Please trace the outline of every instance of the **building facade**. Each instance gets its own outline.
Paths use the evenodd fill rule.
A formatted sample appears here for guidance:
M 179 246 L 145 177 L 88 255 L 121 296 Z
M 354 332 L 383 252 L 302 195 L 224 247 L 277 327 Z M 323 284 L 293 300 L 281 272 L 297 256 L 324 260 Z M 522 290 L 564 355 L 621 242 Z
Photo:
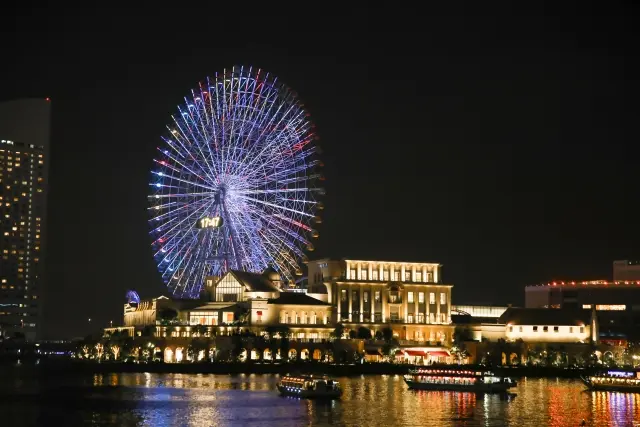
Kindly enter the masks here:
M 601 324 L 600 334 L 603 341 L 640 340 L 640 281 L 616 281 L 598 280 L 596 281 L 570 282 L 555 282 L 541 285 L 527 286 L 525 290 L 525 307 L 530 308 L 547 308 L 590 309 L 595 307 Z
M 327 294 L 327 299 L 334 308 L 334 322 L 343 324 L 345 328 L 354 330 L 363 327 L 371 330 L 373 334 L 388 327 L 393 330 L 393 335 L 401 342 L 427 346 L 445 346 L 450 345 L 454 328 L 451 321 L 451 295 L 452 285 L 442 283 L 440 276 L 440 264 L 361 260 L 325 260 L 309 261 L 309 292 L 316 294 Z
M 634 260 L 617 260 L 613 262 L 613 282 L 622 281 L 640 281 L 640 261 Z
M 0 334 L 6 337 L 24 337 L 28 340 L 35 340 L 41 337 L 43 300 L 45 283 L 44 270 L 45 237 L 50 129 L 50 102 L 44 99 L 25 99 L 0 103 L 0 214 L 2 218 L 0 225 Z

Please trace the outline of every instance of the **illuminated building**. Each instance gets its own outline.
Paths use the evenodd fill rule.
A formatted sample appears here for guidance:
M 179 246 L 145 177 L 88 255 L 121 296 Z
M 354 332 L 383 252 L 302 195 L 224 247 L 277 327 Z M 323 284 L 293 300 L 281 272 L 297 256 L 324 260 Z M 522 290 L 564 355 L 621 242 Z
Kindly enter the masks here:
M 640 281 L 640 261 L 634 260 L 617 260 L 613 262 L 613 281 Z
M 48 99 L 24 99 L 0 103 L 0 214 L 2 218 L 0 227 L 0 334 L 11 336 L 22 334 L 29 340 L 36 340 L 40 335 L 42 325 L 41 318 L 44 289 L 43 264 L 45 241 L 46 204 L 50 123 L 50 104 Z
M 131 301 L 124 305 L 124 327 L 106 328 L 105 332 L 124 331 L 131 336 L 142 336 L 144 329 L 151 327 L 153 337 L 170 338 L 164 346 L 165 361 L 178 361 L 183 357 L 181 348 L 187 348 L 189 339 L 199 337 L 212 338 L 217 349 L 229 347 L 228 337 L 239 333 L 260 336 L 270 331 L 286 332 L 291 341 L 291 348 L 286 357 L 319 360 L 327 355 L 327 349 L 323 342 L 328 340 L 335 327 L 332 323 L 332 308 L 330 304 L 302 293 L 281 290 L 276 284 L 281 284 L 280 277 L 270 269 L 260 274 L 231 270 L 218 280 L 207 279 L 204 293 L 200 300 L 173 300 L 166 297 L 159 297 L 151 300 Z M 278 353 L 271 355 L 271 349 L 252 345 L 247 347 L 246 359 L 266 359 L 281 357 Z M 175 317 L 168 319 L 162 312 L 173 312 Z
M 505 337 L 507 341 L 514 341 L 521 340 L 527 343 L 578 343 L 597 342 L 598 336 L 598 326 L 597 317 L 593 315 L 592 310 L 581 310 L 563 309 L 559 310 L 520 308 L 510 308 L 499 318 L 499 323 L 505 325 Z
M 357 331 L 361 327 L 369 329 L 374 336 L 389 327 L 404 349 L 406 356 L 414 358 L 413 362 L 438 361 L 449 356 L 446 349 L 451 343 L 454 327 L 451 321 L 451 295 L 452 285 L 442 283 L 440 275 L 440 263 L 426 263 L 356 260 L 335 260 L 324 259 L 308 262 L 308 294 L 321 296 L 326 293 L 326 299 L 334 308 L 335 323 L 342 323 L 346 329 Z
M 561 281 L 525 287 L 525 307 L 530 308 L 549 308 L 588 309 L 595 306 L 601 326 L 600 332 L 602 341 L 620 342 L 620 340 L 640 338 L 640 281 L 621 281 L 596 280 L 592 281 Z

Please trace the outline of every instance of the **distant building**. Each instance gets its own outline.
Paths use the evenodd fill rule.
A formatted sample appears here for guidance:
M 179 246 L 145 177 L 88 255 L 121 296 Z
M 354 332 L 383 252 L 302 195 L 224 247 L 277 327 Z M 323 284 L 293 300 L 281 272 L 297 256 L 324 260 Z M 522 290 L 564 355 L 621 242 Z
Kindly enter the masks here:
M 617 260 L 613 262 L 613 281 L 640 281 L 640 261 L 622 260 Z
M 24 99 L 0 103 L 0 310 L 0 334 L 11 337 L 24 335 L 27 340 L 35 340 L 41 337 L 43 299 L 45 282 L 43 264 L 44 259 L 49 152 L 50 116 L 50 103 L 44 99 Z
M 231 270 L 218 280 L 207 280 L 202 300 L 173 300 L 163 296 L 153 299 L 126 303 L 124 307 L 124 327 L 105 328 L 106 333 L 125 332 L 132 337 L 141 337 L 146 334 L 159 338 L 169 338 L 159 350 L 166 362 L 179 362 L 187 357 L 185 353 L 193 337 L 205 337 L 214 339 L 213 345 L 217 351 L 229 351 L 228 338 L 238 334 L 250 334 L 260 336 L 270 330 L 286 334 L 291 338 L 292 344 L 285 357 L 318 360 L 328 358 L 327 347 L 323 342 L 328 340 L 335 327 L 332 321 L 332 307 L 327 303 L 303 293 L 283 291 L 276 285 L 282 282 L 271 269 L 261 274 Z M 278 359 L 284 356 L 278 352 L 272 353 L 272 349 L 248 346 L 243 357 L 253 359 Z
M 525 308 L 547 308 L 590 309 L 595 306 L 601 325 L 600 335 L 602 340 L 618 341 L 622 339 L 640 339 L 640 281 L 618 281 L 597 280 L 593 281 L 568 282 L 555 282 L 525 287 Z
M 598 341 L 598 329 L 597 316 L 593 315 L 592 311 L 587 309 L 561 309 L 557 310 L 520 308 L 509 308 L 499 319 L 500 323 L 506 325 L 505 332 L 505 340 L 510 341 L 522 340 L 527 343 L 585 343 Z
M 484 321 L 496 321 L 506 312 L 509 307 L 507 306 L 491 306 L 469 305 L 452 305 L 452 314 L 461 315 L 467 315 L 477 319 L 481 319 Z
M 452 341 L 454 327 L 451 320 L 451 295 L 452 285 L 442 283 L 440 272 L 441 265 L 437 263 L 424 263 L 396 261 L 353 260 L 349 259 L 338 260 L 322 259 L 308 262 L 308 294 L 313 295 L 326 295 L 327 300 L 334 308 L 335 322 L 343 324 L 345 328 L 355 331 L 362 327 L 371 330 L 374 335 L 388 328 L 392 329 L 394 337 L 398 339 L 405 358 L 412 363 L 427 363 L 445 361 L 449 356 L 448 349 Z

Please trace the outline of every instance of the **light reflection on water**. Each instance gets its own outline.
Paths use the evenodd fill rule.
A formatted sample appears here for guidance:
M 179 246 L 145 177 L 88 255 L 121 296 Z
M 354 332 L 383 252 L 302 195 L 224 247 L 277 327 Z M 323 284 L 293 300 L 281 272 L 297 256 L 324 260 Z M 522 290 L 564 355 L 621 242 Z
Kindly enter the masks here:
M 279 397 L 275 390 L 277 375 L 243 375 L 169 374 L 100 374 L 84 378 L 65 377 L 31 379 L 0 383 L 0 412 L 8 425 L 17 427 L 46 425 L 193 426 L 213 425 L 220 426 L 358 426 L 388 425 L 397 426 L 506 426 L 577 426 L 584 419 L 587 425 L 617 426 L 634 425 L 633 420 L 640 420 L 640 394 L 585 392 L 580 381 L 555 379 L 521 379 L 514 396 L 487 395 L 453 392 L 416 392 L 408 390 L 400 376 L 340 378 L 345 391 L 341 401 L 323 402 Z

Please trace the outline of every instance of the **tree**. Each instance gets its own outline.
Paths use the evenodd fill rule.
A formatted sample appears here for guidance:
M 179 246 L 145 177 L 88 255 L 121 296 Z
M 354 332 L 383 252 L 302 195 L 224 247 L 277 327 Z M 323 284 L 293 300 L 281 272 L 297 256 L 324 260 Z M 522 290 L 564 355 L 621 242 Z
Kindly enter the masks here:
M 357 333 L 357 338 L 360 339 L 368 340 L 372 339 L 372 334 L 370 329 L 362 326 L 358 328 Z
M 454 331 L 453 336 L 453 341 L 451 351 L 454 357 L 459 364 L 465 359 L 469 357 L 469 353 L 466 348 L 466 341 L 472 341 L 472 334 L 470 329 L 466 326 L 457 326 Z
M 274 325 L 270 326 L 266 326 L 265 331 L 268 335 L 271 340 L 276 338 L 276 336 L 280 336 L 281 338 L 290 336 L 290 329 L 288 326 L 284 325 Z
M 178 312 L 174 309 L 170 308 L 165 308 L 161 310 L 160 310 L 158 314 L 158 317 L 163 324 L 167 324 L 172 322 L 175 321 L 178 316 Z
M 344 334 L 344 326 L 340 323 L 338 323 L 335 328 L 334 331 L 331 332 L 330 336 L 336 339 L 342 339 L 342 338 Z
M 154 325 L 147 325 L 145 326 L 144 326 L 141 332 L 141 336 L 146 337 L 151 337 L 154 335 L 156 328 Z
M 197 335 L 201 337 L 205 335 L 208 330 L 207 326 L 203 325 L 195 325 L 192 329 Z
M 189 356 L 192 361 L 198 361 L 198 356 L 202 350 L 206 355 L 206 351 L 208 348 L 208 344 L 206 340 L 193 338 L 189 346 L 187 351 Z
M 473 341 L 472 333 L 469 327 L 465 325 L 463 326 L 456 326 L 453 335 L 453 344 L 459 347 L 462 347 L 466 341 Z
M 393 331 L 390 327 L 386 327 L 382 329 L 382 333 L 384 341 L 389 342 L 391 342 L 393 339 Z

